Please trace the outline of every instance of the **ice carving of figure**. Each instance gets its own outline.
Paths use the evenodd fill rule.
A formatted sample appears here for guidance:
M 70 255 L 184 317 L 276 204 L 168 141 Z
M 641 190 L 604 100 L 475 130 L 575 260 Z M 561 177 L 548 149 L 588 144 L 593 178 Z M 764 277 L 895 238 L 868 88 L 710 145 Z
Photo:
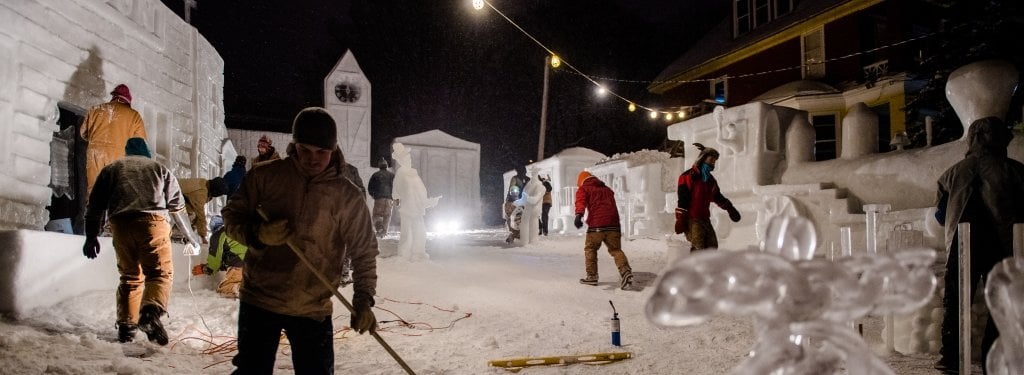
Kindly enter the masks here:
M 678 260 L 661 277 L 645 309 L 648 319 L 660 326 L 683 326 L 699 324 L 718 314 L 753 315 L 758 336 L 750 356 L 732 371 L 736 374 L 817 374 L 839 372 L 844 363 L 847 374 L 857 375 L 894 373 L 845 322 L 870 314 L 903 313 L 913 311 L 927 303 L 937 283 L 930 267 L 936 257 L 932 249 L 908 249 L 889 255 L 866 255 L 842 258 L 834 262 L 813 258 L 816 241 L 813 223 L 800 217 L 777 217 L 770 220 L 762 251 L 706 251 Z M 808 340 L 821 345 L 807 345 Z
M 529 224 L 520 229 L 520 236 L 523 244 L 528 244 L 539 238 L 539 220 L 543 196 L 546 191 L 538 175 L 539 171 L 537 168 L 531 168 L 530 172 L 533 177 L 525 185 L 524 190 L 526 199 L 525 201 L 522 222 Z
M 1004 259 L 994 267 L 988 275 L 984 291 L 986 301 L 992 320 L 998 328 L 999 336 L 995 341 L 988 354 L 986 365 L 987 374 L 997 375 L 1024 374 L 1024 354 L 1021 349 L 1024 348 L 1024 258 L 1018 256 Z
M 436 206 L 441 196 L 428 198 L 426 189 L 416 169 L 412 168 L 410 150 L 400 143 L 394 143 L 392 157 L 400 165 L 395 173 L 393 189 L 393 196 L 398 203 L 400 218 L 400 237 L 398 247 L 398 254 L 412 259 L 429 259 L 426 249 L 426 232 L 424 217 L 426 209 Z

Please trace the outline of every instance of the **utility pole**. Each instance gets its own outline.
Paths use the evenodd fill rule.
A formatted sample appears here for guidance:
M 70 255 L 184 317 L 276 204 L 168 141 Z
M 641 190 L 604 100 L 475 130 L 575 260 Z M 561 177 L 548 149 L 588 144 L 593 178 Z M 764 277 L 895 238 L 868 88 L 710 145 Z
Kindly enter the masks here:
M 548 100 L 549 82 L 549 77 L 551 61 L 551 55 L 549 54 L 545 57 L 542 102 L 539 138 L 537 159 L 534 162 L 538 162 L 544 159 L 545 138 Z

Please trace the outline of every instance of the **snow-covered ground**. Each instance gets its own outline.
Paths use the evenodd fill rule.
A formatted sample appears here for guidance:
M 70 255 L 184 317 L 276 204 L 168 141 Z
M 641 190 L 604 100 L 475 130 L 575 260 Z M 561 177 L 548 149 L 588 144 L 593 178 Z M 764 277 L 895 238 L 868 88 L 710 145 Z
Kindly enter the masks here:
M 398 237 L 391 236 L 382 241 L 376 315 L 381 324 L 380 336 L 419 374 L 459 374 L 506 373 L 503 369 L 488 367 L 489 359 L 573 355 L 624 351 L 633 353 L 633 358 L 611 364 L 529 368 L 523 371 L 534 374 L 725 374 L 747 354 L 754 337 L 749 318 L 724 316 L 697 326 L 682 328 L 660 328 L 649 323 L 642 312 L 658 275 L 689 246 L 674 236 L 626 241 L 623 245 L 635 274 L 637 291 L 621 291 L 611 257 L 602 249 L 599 254 L 601 282 L 597 287 L 577 283 L 584 273 L 581 235 L 551 235 L 525 247 L 507 247 L 503 241 L 505 233 L 497 228 L 443 236 L 431 234 L 428 244 L 429 261 L 411 261 L 394 256 Z M 116 344 L 114 291 L 86 293 L 50 307 L 33 310 L 19 321 L 0 321 L 0 374 L 229 374 L 236 330 L 237 301 L 221 298 L 212 291 L 213 279 L 199 276 L 174 292 L 165 322 L 172 342 L 164 348 L 148 343 L 140 332 L 135 344 Z M 349 315 L 337 301 L 335 305 L 335 350 L 337 374 L 402 374 L 402 369 L 370 335 L 359 335 L 347 330 Z M 896 355 L 886 358 L 897 374 L 938 374 L 931 366 L 935 355 Z M 609 323 L 612 313 L 608 300 L 613 302 L 621 318 L 622 348 L 611 346 Z M 292 374 L 289 349 L 283 344 L 277 358 L 277 374 Z M 878 320 L 864 320 L 867 342 L 880 348 Z M 123 355 L 127 351 L 143 355 L 137 358 Z M 186 277 L 188 270 L 177 270 L 178 277 Z M 351 287 L 341 291 L 350 297 Z

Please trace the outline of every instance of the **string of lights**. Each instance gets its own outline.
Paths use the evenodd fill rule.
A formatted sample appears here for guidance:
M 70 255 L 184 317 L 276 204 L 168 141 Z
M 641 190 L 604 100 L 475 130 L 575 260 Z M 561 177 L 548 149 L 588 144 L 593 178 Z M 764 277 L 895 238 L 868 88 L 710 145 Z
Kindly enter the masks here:
M 584 73 L 562 58 L 498 9 L 488 0 L 472 0 L 474 9 L 480 10 L 486 5 L 550 55 L 552 68 L 558 68 L 563 64 L 567 67 L 569 73 L 578 75 L 595 85 L 598 93 L 604 95 L 609 94 L 627 103 L 627 109 L 631 112 L 635 112 L 637 108 L 643 109 L 649 112 L 649 116 L 653 119 L 663 116 L 670 122 L 677 115 L 681 120 L 694 105 L 671 106 L 672 110 L 659 109 L 639 104 L 609 89 L 598 81 L 640 84 L 650 84 L 673 83 L 677 84 L 700 83 L 707 83 L 724 79 L 736 79 L 753 77 L 800 69 L 805 66 L 792 66 L 736 75 L 728 75 L 711 79 L 673 80 L 634 80 L 595 76 Z M 898 46 L 934 36 L 936 33 L 929 33 L 920 36 L 857 52 L 812 63 L 813 65 L 830 63 Z

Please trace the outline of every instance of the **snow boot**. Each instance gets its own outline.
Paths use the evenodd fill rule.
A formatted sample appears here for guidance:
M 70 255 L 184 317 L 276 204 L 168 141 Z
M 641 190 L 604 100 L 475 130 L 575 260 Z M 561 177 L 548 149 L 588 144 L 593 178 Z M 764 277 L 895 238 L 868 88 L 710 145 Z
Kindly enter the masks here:
M 597 285 L 599 279 L 597 275 L 593 275 L 591 276 L 589 275 L 584 278 L 583 278 L 578 281 L 582 284 L 589 285 Z
M 121 343 L 130 343 L 134 341 L 135 336 L 137 332 L 137 326 L 133 324 L 123 323 L 117 323 L 118 333 L 118 341 Z
M 620 289 L 625 290 L 631 287 L 633 279 L 633 275 L 631 271 L 627 271 L 621 275 L 620 284 Z
M 144 305 L 140 312 L 140 316 L 138 328 L 145 332 L 149 340 L 162 346 L 168 344 L 169 340 L 166 332 L 159 317 L 164 314 L 161 308 L 155 305 Z

